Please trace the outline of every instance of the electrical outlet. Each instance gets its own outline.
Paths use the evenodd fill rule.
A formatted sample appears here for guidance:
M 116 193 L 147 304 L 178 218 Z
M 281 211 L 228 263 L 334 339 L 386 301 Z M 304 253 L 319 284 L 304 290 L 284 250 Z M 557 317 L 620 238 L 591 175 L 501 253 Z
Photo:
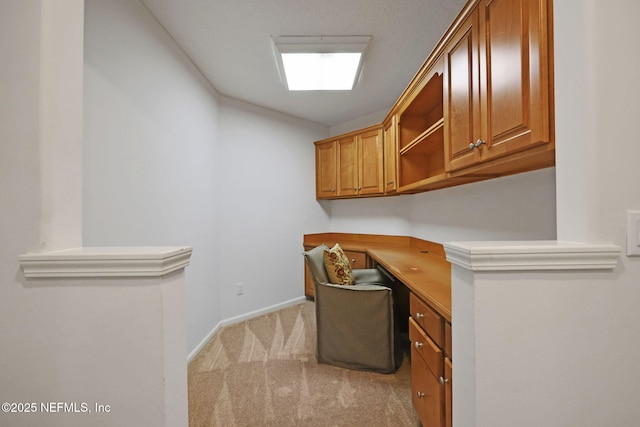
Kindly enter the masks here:
M 237 295 L 243 295 L 244 293 L 244 283 L 242 282 L 240 282 L 236 284 Z

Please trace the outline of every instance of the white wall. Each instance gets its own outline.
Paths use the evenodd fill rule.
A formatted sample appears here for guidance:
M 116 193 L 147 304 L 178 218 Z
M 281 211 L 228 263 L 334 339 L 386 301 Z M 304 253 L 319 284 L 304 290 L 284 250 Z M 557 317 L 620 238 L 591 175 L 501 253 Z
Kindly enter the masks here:
M 121 0 L 108 1 L 87 0 L 85 24 L 84 217 L 84 246 L 121 246 L 186 245 L 194 247 L 191 264 L 187 270 L 188 346 L 192 350 L 221 318 L 218 280 L 218 215 L 219 184 L 217 136 L 218 128 L 218 105 L 213 90 L 141 2 Z
M 303 296 L 302 235 L 306 232 L 325 231 L 328 227 L 328 216 L 314 198 L 314 149 L 311 141 L 326 137 L 328 129 L 298 119 L 218 96 L 141 2 L 118 0 L 108 2 L 88 0 L 86 5 L 85 64 L 84 241 L 85 245 L 191 245 L 194 253 L 187 271 L 188 352 L 197 348 L 223 320 Z M 237 282 L 244 282 L 244 296 L 236 296 Z
M 39 128 L 37 124 L 39 114 L 40 68 L 40 2 L 17 2 L 10 0 L 0 0 L 0 59 L 4 65 L 0 69 L 0 161 L 0 240 L 0 280 L 2 297 L 0 297 L 0 340 L 2 347 L 0 354 L 0 363 L 4 368 L 0 370 L 0 401 L 5 402 L 29 400 L 46 397 L 33 392 L 55 374 L 55 364 L 51 357 L 50 339 L 45 340 L 47 323 L 33 317 L 41 310 L 43 301 L 33 299 L 34 290 L 24 288 L 17 257 L 22 253 L 39 248 L 40 237 L 41 191 L 39 163 Z M 0 414 L 0 425 L 17 425 L 16 420 L 10 421 L 11 414 Z
M 222 101 L 220 116 L 221 127 L 219 148 L 224 155 L 220 163 L 220 172 L 224 181 L 219 202 L 220 214 L 220 281 L 223 318 L 228 318 L 301 297 L 303 293 L 303 260 L 301 255 L 303 234 L 326 231 L 328 227 L 328 216 L 315 199 L 315 153 L 312 141 L 325 137 L 328 129 L 292 117 L 226 98 Z M 237 283 L 243 283 L 244 295 L 238 297 L 236 290 Z
M 40 164 L 42 200 L 41 225 L 41 248 L 49 250 L 61 249 L 82 245 L 82 129 L 81 120 L 83 113 L 82 101 L 83 15 L 84 6 L 82 0 L 74 0 L 62 3 L 41 1 L 40 70 L 40 112 L 37 123 L 40 128 Z
M 331 231 L 399 235 L 408 235 L 436 242 L 469 240 L 553 240 L 556 236 L 555 208 L 555 169 L 553 168 L 418 194 L 380 198 L 330 201 Z
M 412 235 L 428 240 L 439 242 L 456 240 L 553 240 L 556 236 L 555 209 L 555 172 L 553 168 L 489 180 L 426 193 L 414 196 L 410 218 Z
M 330 135 L 333 136 L 342 134 L 376 125 L 381 124 L 389 112 L 391 107 L 351 120 L 330 127 Z
M 572 402 L 575 406 L 576 425 L 635 425 L 640 415 L 635 397 L 640 393 L 640 372 L 636 362 L 640 357 L 640 312 L 637 308 L 640 300 L 640 257 L 626 257 L 626 209 L 640 210 L 640 177 L 637 123 L 640 112 L 640 82 L 633 71 L 640 67 L 640 56 L 631 53 L 637 51 L 636 18 L 640 12 L 640 3 L 632 0 L 621 0 L 603 3 L 586 0 L 574 0 L 565 2 L 555 2 L 556 73 L 557 101 L 556 105 L 558 170 L 557 184 L 558 200 L 558 237 L 567 240 L 580 240 L 593 243 L 612 243 L 623 247 L 620 265 L 612 275 L 593 278 L 588 288 L 573 283 L 572 291 L 561 294 L 558 303 L 565 305 L 574 319 L 576 338 L 555 348 L 556 354 L 583 355 L 574 367 L 576 376 L 573 389 L 580 390 L 580 400 Z

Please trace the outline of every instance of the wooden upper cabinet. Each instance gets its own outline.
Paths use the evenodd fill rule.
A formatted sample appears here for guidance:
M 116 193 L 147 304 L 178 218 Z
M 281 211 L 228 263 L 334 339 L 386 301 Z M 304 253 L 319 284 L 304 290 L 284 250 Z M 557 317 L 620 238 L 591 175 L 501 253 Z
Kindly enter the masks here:
M 318 198 L 354 197 L 400 193 L 415 193 L 553 166 L 555 162 L 554 126 L 552 0 L 469 0 L 447 32 L 397 101 L 382 125 L 374 126 L 333 138 L 335 144 L 335 161 L 331 163 L 331 149 L 319 154 Z M 329 139 L 315 143 L 318 148 Z M 334 173 L 336 177 L 335 184 L 330 178 Z
M 447 170 L 453 170 L 476 163 L 480 161 L 480 150 L 469 149 L 480 136 L 480 102 L 478 62 L 478 13 L 477 8 L 460 26 L 445 50 L 444 84 L 445 136 L 445 149 L 448 160 Z
M 385 193 L 389 194 L 397 191 L 397 143 L 396 134 L 397 118 L 394 114 L 383 126 L 384 166 L 384 177 Z
M 374 126 L 361 131 L 347 134 L 334 138 L 315 142 L 316 158 L 316 198 L 325 199 L 379 195 L 384 193 L 384 163 L 383 130 L 382 126 Z
M 445 48 L 445 115 L 448 156 L 447 170 L 452 171 L 552 142 L 551 119 L 551 94 L 549 56 L 549 27 L 547 0 L 482 0 L 459 28 Z
M 331 198 L 336 196 L 337 184 L 337 154 L 336 141 L 316 142 L 316 198 Z
M 350 196 L 358 194 L 358 166 L 357 162 L 358 156 L 357 141 L 355 136 L 351 136 L 342 138 L 337 141 L 338 165 L 338 183 L 337 196 Z
M 550 113 L 548 31 L 546 0 L 493 0 L 482 2 L 479 11 L 479 32 L 484 36 L 480 38 L 480 91 L 486 95 L 481 98 L 482 122 L 486 124 L 482 137 L 488 147 L 486 158 L 498 156 L 550 141 L 550 131 L 549 127 Z
M 384 176 L 383 137 L 383 129 L 379 127 L 360 134 L 356 136 L 358 155 L 358 195 L 367 195 L 380 194 L 384 192 Z

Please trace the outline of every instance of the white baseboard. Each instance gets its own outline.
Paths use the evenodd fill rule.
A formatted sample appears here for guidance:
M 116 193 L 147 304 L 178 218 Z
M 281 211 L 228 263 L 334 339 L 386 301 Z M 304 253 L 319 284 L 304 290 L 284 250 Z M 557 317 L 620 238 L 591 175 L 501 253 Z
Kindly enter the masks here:
M 203 348 L 221 328 L 236 323 L 256 317 L 294 305 L 304 302 L 307 299 L 304 296 L 293 299 L 244 314 L 225 319 L 217 323 L 214 327 L 192 351 L 188 354 L 187 363 L 191 362 Z

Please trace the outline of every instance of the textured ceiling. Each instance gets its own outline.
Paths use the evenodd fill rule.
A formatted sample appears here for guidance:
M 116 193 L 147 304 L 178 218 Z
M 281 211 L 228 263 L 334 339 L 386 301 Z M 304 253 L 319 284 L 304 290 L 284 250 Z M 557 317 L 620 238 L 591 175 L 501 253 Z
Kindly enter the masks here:
M 464 5 L 464 0 L 142 0 L 216 89 L 221 94 L 329 126 L 343 122 L 391 107 Z M 288 92 L 281 82 L 271 44 L 271 37 L 284 35 L 371 35 L 371 41 L 365 55 L 360 81 L 353 91 L 319 92 Z

